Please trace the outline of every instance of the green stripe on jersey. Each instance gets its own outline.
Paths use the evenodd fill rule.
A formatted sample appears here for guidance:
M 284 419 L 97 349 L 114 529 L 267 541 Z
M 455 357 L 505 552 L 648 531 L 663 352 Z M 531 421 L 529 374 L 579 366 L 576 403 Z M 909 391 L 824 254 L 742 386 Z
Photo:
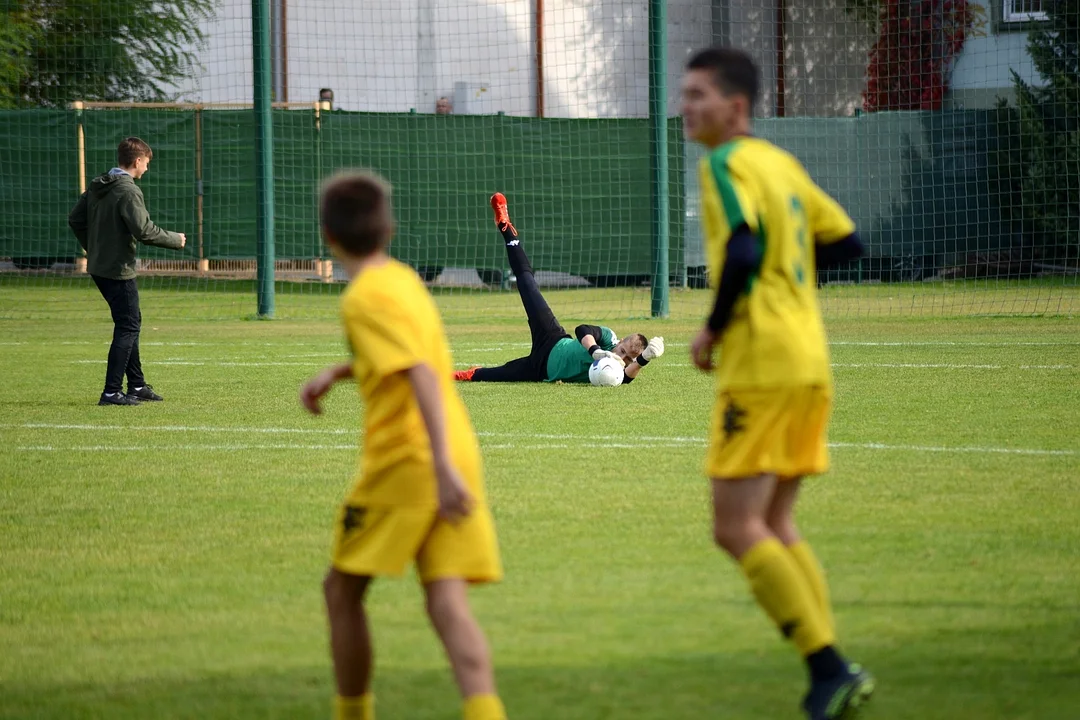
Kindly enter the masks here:
M 746 221 L 736 193 L 733 181 L 727 167 L 728 158 L 738 148 L 738 141 L 734 140 L 727 143 L 713 152 L 710 157 L 710 166 L 721 200 L 730 231 L 732 232 Z

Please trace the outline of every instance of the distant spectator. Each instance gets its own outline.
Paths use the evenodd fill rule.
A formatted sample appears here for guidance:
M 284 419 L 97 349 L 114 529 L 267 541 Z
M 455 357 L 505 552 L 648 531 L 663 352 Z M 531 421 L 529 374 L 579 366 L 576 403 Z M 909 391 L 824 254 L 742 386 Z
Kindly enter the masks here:
M 114 324 L 113 337 L 109 352 L 104 390 L 100 397 L 99 405 L 133 406 L 143 401 L 162 401 L 161 397 L 145 381 L 140 359 L 139 340 L 142 319 L 136 277 L 136 259 L 137 243 L 177 250 L 183 249 L 186 243 L 186 234 L 162 230 L 152 222 L 146 209 L 142 192 L 134 182 L 146 173 L 153 154 L 148 144 L 136 137 L 130 137 L 119 143 L 117 167 L 91 181 L 89 190 L 82 194 L 69 216 L 69 224 L 81 246 L 87 252 L 87 270 L 109 306 Z M 122 392 L 125 373 L 128 380 L 128 393 Z
M 444 96 L 437 99 L 435 110 L 435 113 L 441 115 L 453 114 L 453 102 L 447 97 Z

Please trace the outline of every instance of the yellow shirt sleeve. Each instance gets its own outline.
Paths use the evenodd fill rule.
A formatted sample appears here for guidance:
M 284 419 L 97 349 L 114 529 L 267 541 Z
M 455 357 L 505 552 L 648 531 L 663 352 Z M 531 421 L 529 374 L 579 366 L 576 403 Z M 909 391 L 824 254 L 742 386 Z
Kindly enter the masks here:
M 344 313 L 348 336 L 355 358 L 379 377 L 389 376 L 427 362 L 416 312 L 410 312 L 410 305 L 400 298 L 394 303 L 351 303 L 345 307 Z
M 814 242 L 822 244 L 829 244 L 840 240 L 854 233 L 856 229 L 855 224 L 841 206 L 830 196 L 808 178 L 809 188 L 808 198 L 809 204 L 809 216 Z

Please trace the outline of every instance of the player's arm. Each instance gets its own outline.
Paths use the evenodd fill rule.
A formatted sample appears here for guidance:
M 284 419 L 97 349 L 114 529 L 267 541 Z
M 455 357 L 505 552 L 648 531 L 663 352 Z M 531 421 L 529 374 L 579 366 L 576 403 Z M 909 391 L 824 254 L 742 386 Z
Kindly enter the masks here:
M 750 277 L 759 268 L 762 258 L 762 251 L 756 236 L 744 222 L 736 227 L 727 242 L 725 259 L 713 308 L 706 324 L 691 343 L 691 359 L 700 370 L 711 371 L 713 367 L 712 350 L 730 320 L 735 303 L 746 287 Z
M 739 296 L 744 291 L 751 276 L 760 266 L 762 258 L 761 247 L 757 237 L 744 222 L 734 230 L 727 242 L 724 263 L 712 312 L 707 321 L 707 328 L 717 335 L 721 334 L 730 321 L 733 308 Z
M 663 337 L 654 337 L 649 342 L 647 346 L 640 355 L 627 365 L 624 371 L 624 377 L 623 384 L 628 384 L 637 376 L 646 365 L 654 359 L 663 355 L 665 349 Z
M 818 268 L 826 267 L 855 260 L 862 256 L 865 251 L 864 245 L 855 229 L 854 223 L 840 205 L 830 196 L 815 184 L 811 183 L 810 198 L 810 216 L 815 244 L 815 263 Z
M 349 363 L 343 363 L 328 368 L 305 384 L 301 389 L 300 400 L 303 406 L 311 413 L 317 415 L 321 414 L 320 400 L 336 383 L 353 377 L 353 366 Z
M 83 250 L 86 251 L 88 247 L 87 243 L 88 231 L 88 203 L 87 194 L 85 191 L 79 199 L 69 214 L 68 223 Z
M 424 362 L 411 367 L 405 371 L 410 383 L 429 436 L 436 479 L 440 513 L 445 519 L 453 521 L 467 516 L 472 509 L 473 499 L 464 481 L 452 465 L 447 444 L 445 415 L 439 380 L 430 366 Z
M 838 264 L 853 261 L 861 257 L 865 251 L 865 247 L 857 232 L 853 232 L 840 240 L 824 243 L 815 241 L 815 261 L 818 268 L 827 267 Z
M 595 360 L 605 357 L 618 357 L 613 353 L 604 349 L 600 346 L 599 342 L 603 335 L 603 329 L 599 326 L 582 324 L 575 328 L 575 335 L 579 342 L 589 355 Z
M 130 233 L 136 240 L 145 244 L 171 249 L 181 249 L 185 246 L 186 237 L 182 234 L 164 230 L 152 222 L 146 209 L 141 192 L 137 188 L 132 192 L 126 195 L 119 203 L 120 213 Z

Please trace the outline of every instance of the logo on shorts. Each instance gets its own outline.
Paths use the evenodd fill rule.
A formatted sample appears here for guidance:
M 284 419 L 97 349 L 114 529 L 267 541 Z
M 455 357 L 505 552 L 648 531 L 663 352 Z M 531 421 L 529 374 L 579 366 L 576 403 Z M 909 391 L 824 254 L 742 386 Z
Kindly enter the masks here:
M 343 520 L 343 528 L 346 533 L 361 527 L 367 509 L 362 507 L 346 506 Z
M 723 429 L 726 436 L 729 437 L 746 429 L 743 421 L 746 415 L 746 411 L 729 400 L 728 404 L 725 410 L 723 420 Z

